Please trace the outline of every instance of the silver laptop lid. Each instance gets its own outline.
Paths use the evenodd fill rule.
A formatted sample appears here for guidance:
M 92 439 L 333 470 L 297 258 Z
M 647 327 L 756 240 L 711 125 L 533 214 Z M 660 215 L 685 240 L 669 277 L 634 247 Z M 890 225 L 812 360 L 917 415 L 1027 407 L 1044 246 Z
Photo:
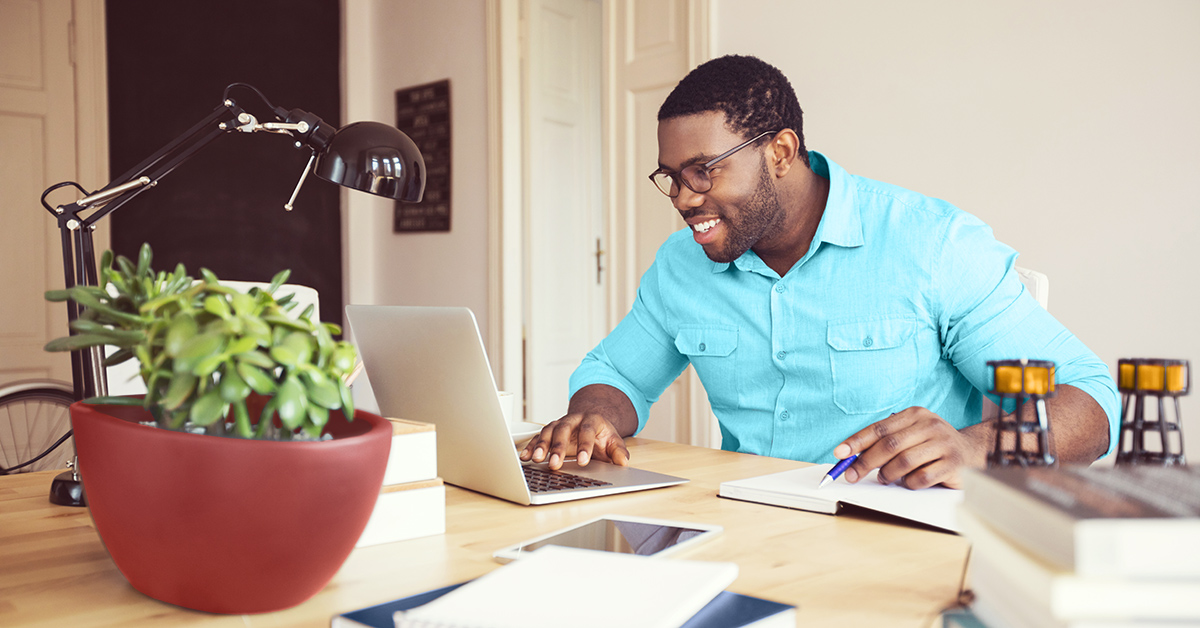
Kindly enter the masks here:
M 529 493 L 511 436 L 501 408 L 494 381 L 473 313 L 468 308 L 348 305 L 346 309 L 349 324 L 355 338 L 382 415 L 436 424 L 438 472 L 446 482 L 523 504 L 530 504 Z

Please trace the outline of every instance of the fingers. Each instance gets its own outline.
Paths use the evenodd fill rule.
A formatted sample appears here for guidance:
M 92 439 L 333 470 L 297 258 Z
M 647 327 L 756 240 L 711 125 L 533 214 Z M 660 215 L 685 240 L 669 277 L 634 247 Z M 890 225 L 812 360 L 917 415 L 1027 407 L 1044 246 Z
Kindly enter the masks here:
M 848 482 L 856 482 L 874 469 L 878 469 L 878 480 L 883 483 L 900 483 L 912 490 L 940 484 L 955 486 L 959 483 L 959 470 L 965 465 L 971 443 L 951 425 L 935 414 L 922 408 L 910 408 L 864 428 L 835 448 L 834 456 L 843 458 L 857 452 L 860 456 L 843 475 Z
M 550 470 L 557 470 L 561 468 L 567 456 L 576 452 L 575 441 L 577 430 L 576 423 L 559 420 L 554 425 L 549 445 L 547 460 Z
M 899 413 L 901 418 L 897 419 L 898 414 L 893 414 L 887 418 L 872 424 L 855 433 L 836 447 L 833 453 L 836 458 L 843 459 L 855 453 L 859 454 L 859 458 L 844 472 L 843 477 L 849 482 L 853 483 L 884 462 L 882 449 L 871 452 L 873 447 L 891 434 L 902 429 L 904 413 Z M 877 460 L 879 464 L 869 464 L 873 460 Z
M 565 416 L 547 425 L 525 445 L 519 455 L 522 461 L 547 462 L 550 470 L 559 470 L 569 455 L 575 455 L 577 463 L 584 467 L 594 458 L 620 465 L 626 465 L 630 456 L 622 438 L 611 424 L 601 416 L 590 413 L 586 415 L 574 414 Z
M 554 435 L 559 428 L 567 424 L 567 431 L 571 429 L 570 425 L 576 422 L 568 415 L 548 424 L 537 434 L 530 439 L 518 456 L 525 461 L 543 462 L 549 457 L 551 445 L 554 440 Z
M 614 433 L 612 438 L 609 439 L 608 445 L 604 451 L 608 458 L 609 462 L 619 466 L 627 466 L 629 459 L 629 452 L 624 443 L 624 439 Z

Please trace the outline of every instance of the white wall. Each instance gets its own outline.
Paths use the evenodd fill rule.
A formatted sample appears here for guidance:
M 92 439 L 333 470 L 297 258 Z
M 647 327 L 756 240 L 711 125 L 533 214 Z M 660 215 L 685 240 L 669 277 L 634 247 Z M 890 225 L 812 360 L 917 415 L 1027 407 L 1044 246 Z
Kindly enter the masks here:
M 346 291 L 348 304 L 468 306 L 474 311 L 486 340 L 487 336 L 487 174 L 485 9 L 483 0 L 344 0 L 344 100 L 345 121 L 374 120 L 395 124 L 395 90 L 449 78 L 451 87 L 452 181 L 451 231 L 397 234 L 392 232 L 392 202 L 365 194 L 346 192 L 344 198 Z
M 1197 332 L 1200 205 L 1195 190 L 1200 174 L 1200 5 L 1192 0 L 1006 0 L 1002 2 L 843 0 L 838 2 L 714 0 L 714 54 L 756 54 L 788 74 L 804 110 L 807 144 L 853 172 L 948 200 L 992 224 L 998 238 L 1021 252 L 1020 264 L 1050 275 L 1049 310 L 1113 368 L 1122 357 L 1187 358 L 1200 365 L 1200 336 Z M 1185 448 L 1194 461 L 1200 454 L 1200 406 L 1194 394 L 1183 401 Z

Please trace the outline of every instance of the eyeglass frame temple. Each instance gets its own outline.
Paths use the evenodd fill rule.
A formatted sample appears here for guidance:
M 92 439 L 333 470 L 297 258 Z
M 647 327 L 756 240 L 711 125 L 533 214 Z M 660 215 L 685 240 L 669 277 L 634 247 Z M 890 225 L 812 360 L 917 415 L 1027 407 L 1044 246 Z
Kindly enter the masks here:
M 766 131 L 732 148 L 703 164 L 702 167 L 706 170 L 715 164 L 740 150 L 769 135 L 773 135 L 777 133 L 776 131 Z M 654 176 L 659 173 L 668 175 L 679 187 L 686 186 L 695 193 L 702 194 L 708 192 L 699 192 L 695 190 L 683 180 L 682 174 L 682 170 L 674 173 L 670 173 L 660 168 L 649 175 L 651 181 L 662 193 L 662 190 L 654 180 Z M 668 192 L 663 192 L 670 198 L 672 198 Z

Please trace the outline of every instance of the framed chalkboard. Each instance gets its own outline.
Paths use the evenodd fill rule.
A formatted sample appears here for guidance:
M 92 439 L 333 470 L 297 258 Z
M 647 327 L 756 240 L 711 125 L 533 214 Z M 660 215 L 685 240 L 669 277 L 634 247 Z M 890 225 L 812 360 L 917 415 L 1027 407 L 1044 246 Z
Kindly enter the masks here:
M 393 232 L 450 231 L 451 205 L 451 120 L 450 80 L 446 80 L 398 90 L 396 94 L 397 127 L 411 138 L 421 151 L 426 167 L 426 184 L 421 203 L 395 203 Z
M 308 110 L 332 125 L 340 126 L 340 4 L 326 0 L 256 0 L 250 9 L 244 0 L 207 0 L 201 3 L 152 0 L 106 0 L 110 150 L 110 172 L 114 177 L 134 166 L 210 113 L 221 101 L 226 85 L 243 81 L 261 90 L 275 106 Z M 341 324 L 343 299 L 340 188 L 309 175 L 292 212 L 283 209 L 309 159 L 307 152 L 295 149 L 286 135 L 231 133 L 219 137 L 155 186 L 110 215 L 113 251 L 135 260 L 142 242 L 153 246 L 155 269 L 170 270 L 180 262 L 196 277 L 203 266 L 227 280 L 268 281 L 280 270 L 291 269 L 290 282 L 316 288 L 320 295 L 321 320 Z M 229 96 L 263 122 L 274 119 L 273 113 L 252 91 L 234 87 Z M 265 19 L 247 19 L 248 12 Z

